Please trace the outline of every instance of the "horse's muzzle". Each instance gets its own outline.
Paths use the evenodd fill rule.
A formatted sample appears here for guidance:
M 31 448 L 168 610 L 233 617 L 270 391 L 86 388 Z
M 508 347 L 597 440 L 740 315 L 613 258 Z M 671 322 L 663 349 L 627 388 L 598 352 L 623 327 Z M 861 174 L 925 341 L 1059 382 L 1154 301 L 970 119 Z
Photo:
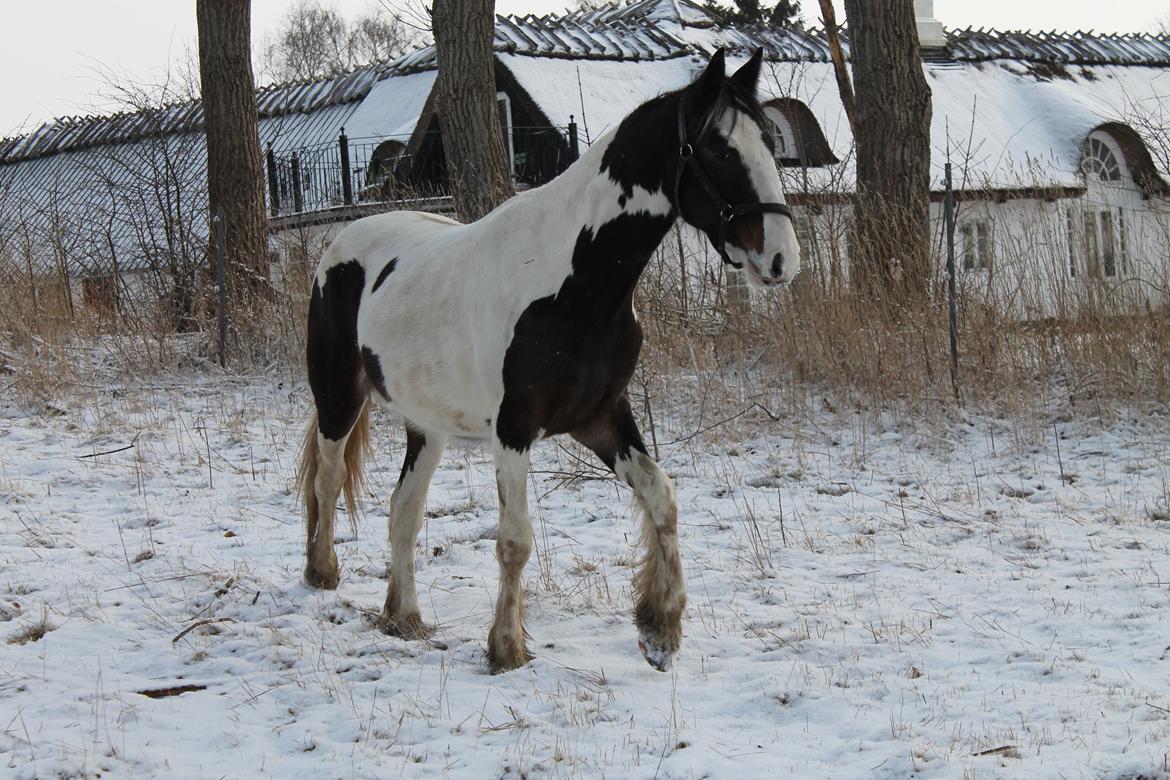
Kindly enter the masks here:
M 781 278 L 783 273 L 784 259 L 783 254 L 778 252 L 773 257 L 771 265 L 771 273 L 774 278 Z

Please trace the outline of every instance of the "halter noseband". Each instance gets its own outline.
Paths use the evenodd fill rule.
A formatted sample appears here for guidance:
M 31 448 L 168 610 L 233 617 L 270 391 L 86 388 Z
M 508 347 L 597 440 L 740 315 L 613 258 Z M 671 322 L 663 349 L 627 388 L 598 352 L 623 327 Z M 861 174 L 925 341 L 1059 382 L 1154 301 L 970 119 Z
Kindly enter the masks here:
M 696 148 L 703 146 L 716 123 L 703 119 L 706 126 L 694 144 L 688 142 L 685 109 L 686 94 L 680 97 L 678 111 L 679 163 L 676 173 L 674 190 L 676 207 L 681 215 L 680 187 L 684 172 L 690 170 L 709 197 L 719 209 L 719 230 L 716 248 L 723 262 L 737 268 L 742 268 L 742 264 L 730 259 L 725 249 L 727 228 L 736 217 L 751 214 L 776 213 L 793 220 L 793 213 L 787 205 L 779 203 L 753 203 L 732 205 L 721 196 L 697 159 Z

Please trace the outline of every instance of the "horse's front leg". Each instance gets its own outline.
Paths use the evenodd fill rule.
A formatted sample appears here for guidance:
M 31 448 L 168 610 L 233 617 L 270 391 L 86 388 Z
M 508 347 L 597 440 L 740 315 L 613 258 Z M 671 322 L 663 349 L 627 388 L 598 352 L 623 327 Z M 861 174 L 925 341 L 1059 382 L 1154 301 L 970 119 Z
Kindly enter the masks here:
M 633 582 L 636 601 L 634 615 L 639 632 L 639 647 L 649 664 L 660 671 L 668 669 L 681 644 L 682 632 L 682 615 L 686 605 L 686 594 L 678 543 L 677 504 L 672 481 L 648 455 L 629 406 L 628 399 L 623 395 L 608 414 L 600 417 L 584 429 L 572 435 L 590 448 L 624 481 L 631 486 L 643 514 L 642 543 L 645 555 Z
M 496 439 L 494 449 L 499 507 L 499 528 L 496 546 L 496 555 L 499 565 L 499 592 L 493 623 L 489 632 L 487 654 L 489 666 L 493 674 L 511 670 L 527 664 L 532 658 L 526 647 L 523 624 L 523 594 L 521 584 L 522 571 L 532 551 L 533 533 L 527 506 L 526 484 L 530 460 L 529 448 L 513 449 Z
M 390 527 L 389 532 L 391 559 L 388 590 L 381 622 L 383 629 L 389 633 L 406 638 L 424 638 L 430 630 L 422 621 L 416 594 L 415 575 L 415 549 L 418 535 L 423 522 L 426 496 L 434 472 L 439 463 L 446 441 L 444 434 L 433 432 L 422 433 L 408 425 L 406 431 L 407 449 L 399 479 L 390 501 Z

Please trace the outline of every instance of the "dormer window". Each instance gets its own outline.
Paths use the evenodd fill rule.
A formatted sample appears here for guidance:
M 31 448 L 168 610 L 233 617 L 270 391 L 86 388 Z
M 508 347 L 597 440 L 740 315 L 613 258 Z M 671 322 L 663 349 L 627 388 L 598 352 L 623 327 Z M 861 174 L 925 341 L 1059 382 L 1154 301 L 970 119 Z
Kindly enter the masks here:
M 769 121 L 774 145 L 774 156 L 778 164 L 784 165 L 800 158 L 796 143 L 795 136 L 792 126 L 787 117 L 775 106 L 767 106 L 764 110 L 765 115 Z
M 1070 275 L 1088 280 L 1109 280 L 1124 276 L 1128 271 L 1128 257 L 1130 238 L 1127 234 L 1127 215 L 1135 206 L 1133 183 L 1126 159 L 1114 133 L 1099 130 L 1090 133 L 1081 146 L 1080 170 L 1085 179 L 1086 190 L 1078 207 L 1070 212 L 1068 218 L 1069 264 Z
M 774 144 L 774 157 L 779 166 L 794 168 L 817 168 L 835 164 L 839 161 L 830 148 L 815 117 L 807 105 L 793 98 L 779 97 L 768 101 L 762 106 Z
M 1096 175 L 1101 181 L 1112 182 L 1119 182 L 1122 177 L 1122 171 L 1116 154 L 1109 144 L 1100 137 L 1093 135 L 1088 138 L 1082 146 L 1082 152 L 1081 171 L 1086 177 Z

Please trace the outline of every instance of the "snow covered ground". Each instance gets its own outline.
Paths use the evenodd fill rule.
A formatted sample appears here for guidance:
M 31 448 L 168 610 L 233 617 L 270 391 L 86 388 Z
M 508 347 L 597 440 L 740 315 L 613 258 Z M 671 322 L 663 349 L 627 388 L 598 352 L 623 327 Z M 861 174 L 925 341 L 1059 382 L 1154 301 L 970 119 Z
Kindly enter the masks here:
M 907 420 L 874 425 L 824 408 L 778 422 L 750 413 L 714 431 L 679 411 L 658 432 L 665 469 L 676 479 L 682 512 L 681 542 L 690 597 L 683 650 L 671 674 L 656 673 L 640 658 L 631 621 L 629 584 L 637 534 L 629 492 L 568 449 L 546 441 L 536 449 L 530 487 L 538 548 L 526 570 L 527 626 L 537 661 L 494 678 L 485 672 L 484 643 L 495 591 L 495 489 L 488 452 L 473 445 L 451 448 L 435 480 L 417 556 L 423 617 L 439 627 L 429 644 L 383 636 L 367 622 L 385 598 L 385 499 L 400 467 L 401 432 L 379 413 L 370 492 L 355 534 L 341 524 L 342 585 L 337 592 L 314 592 L 300 582 L 303 530 L 290 479 L 305 418 L 305 388 L 277 380 L 206 378 L 132 390 L 102 387 L 31 412 L 9 393 L 0 404 L 0 774 L 21 777 L 557 777 L 664 778 L 863 777 L 1169 777 L 1170 768 L 1170 419 L 1142 414 L 1103 423 L 1074 414 L 1024 427 L 988 417 L 955 417 L 946 425 Z

